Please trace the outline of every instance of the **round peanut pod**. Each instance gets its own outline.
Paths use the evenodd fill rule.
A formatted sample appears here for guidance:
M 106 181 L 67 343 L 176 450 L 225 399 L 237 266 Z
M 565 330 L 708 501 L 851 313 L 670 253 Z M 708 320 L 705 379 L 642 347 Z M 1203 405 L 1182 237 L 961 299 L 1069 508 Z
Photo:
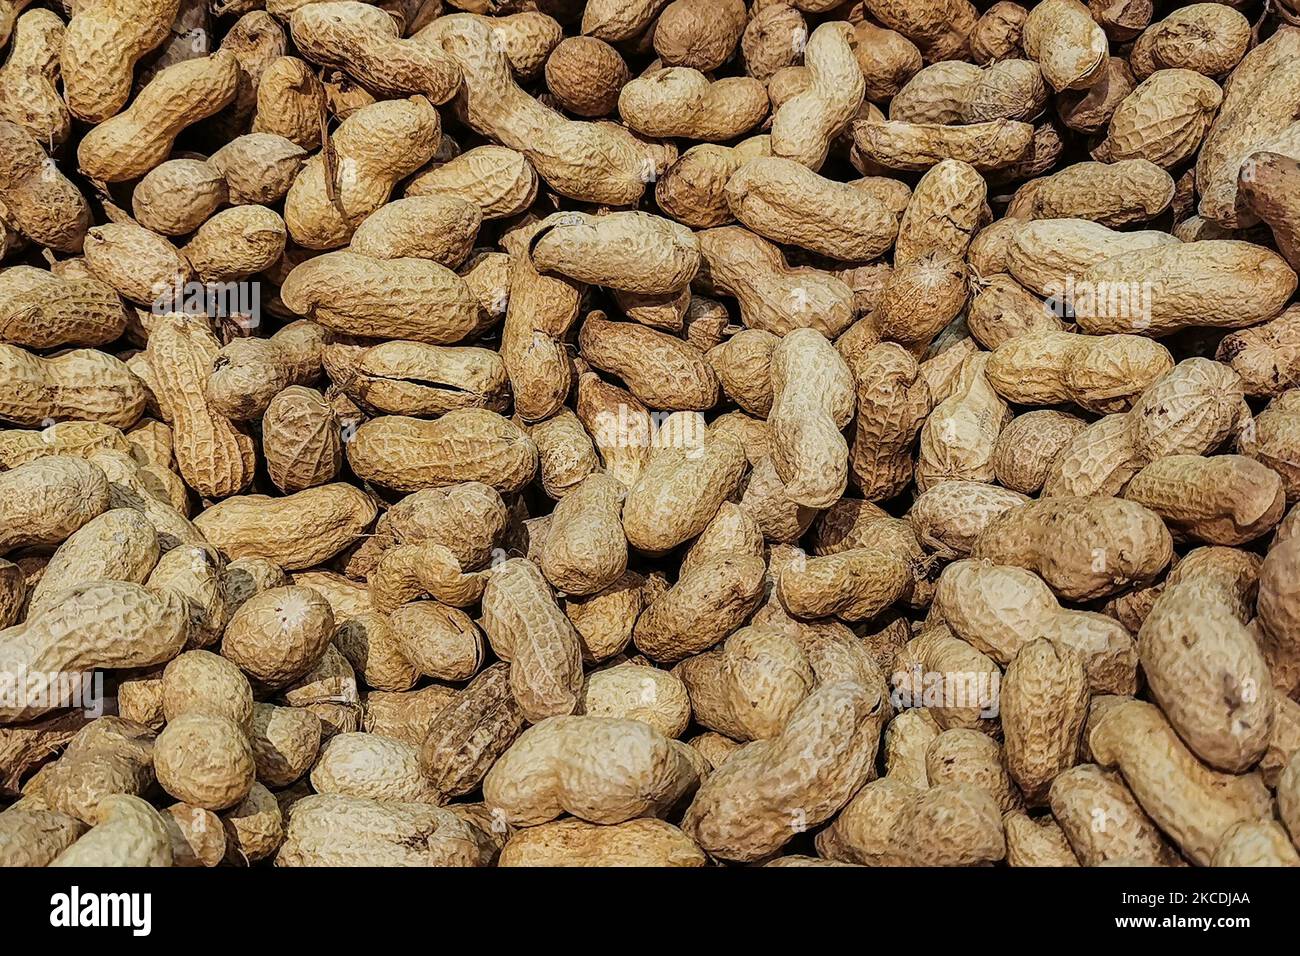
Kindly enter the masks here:
M 997 741 L 975 730 L 959 728 L 941 731 L 930 739 L 923 754 L 926 785 L 935 787 L 956 783 L 964 783 L 980 787 L 990 793 L 998 802 L 1000 809 L 1005 813 L 1024 808 L 1024 800 L 1006 765 L 1008 755 Z M 888 775 L 890 779 L 900 779 L 891 771 Z
M 132 194 L 132 210 L 137 221 L 147 229 L 165 236 L 181 236 L 195 231 L 215 213 L 228 199 L 227 183 L 219 169 L 209 162 L 195 159 L 172 159 L 157 165 L 137 183 Z
M 284 198 L 307 156 L 305 150 L 287 138 L 273 133 L 250 133 L 232 139 L 212 154 L 206 164 L 216 170 L 223 179 L 230 201 L 237 204 L 246 203 L 272 205 Z
M 252 132 L 272 134 L 283 137 L 305 151 L 316 150 L 321 144 L 320 116 L 326 105 L 325 90 L 315 72 L 298 57 L 282 56 L 271 62 L 262 73 L 258 87 L 256 111 L 253 119 Z
M 463 263 L 472 250 L 482 219 L 480 208 L 468 199 L 443 195 L 422 195 L 396 200 L 380 207 L 359 224 L 349 244 L 351 251 L 378 259 L 409 258 L 427 259 L 453 269 Z
M 360 733 L 348 733 L 335 736 L 325 743 L 310 776 L 312 786 L 319 793 L 334 793 L 400 803 L 433 801 L 431 787 L 420 771 L 418 749 L 406 743 L 376 734 Z
M 565 109 L 580 116 L 595 117 L 609 115 L 617 107 L 619 92 L 631 77 L 626 64 L 618 51 L 600 39 L 584 36 L 566 38 L 558 44 L 547 59 L 545 69 L 546 86 Z
M 168 793 L 188 804 L 212 810 L 226 809 L 240 803 L 248 794 L 255 781 L 255 768 L 251 746 L 243 728 L 227 718 L 192 712 L 184 714 L 169 722 L 157 739 L 154 752 L 154 764 L 159 783 Z
M 203 282 L 227 282 L 246 278 L 267 269 L 279 260 L 284 251 L 287 235 L 284 222 L 276 212 L 261 205 L 240 205 L 218 212 L 200 226 L 191 240 L 180 250 Z
M 169 663 L 163 673 L 161 689 L 163 715 L 168 722 L 184 714 L 195 713 L 224 717 L 246 729 L 251 726 L 253 717 L 252 691 L 247 679 L 239 669 L 227 659 L 206 651 L 195 650 L 185 652 Z
M 390 615 L 389 623 L 403 656 L 423 674 L 439 680 L 462 681 L 471 678 L 482 665 L 484 651 L 482 634 L 469 617 L 459 610 L 431 601 L 418 601 L 400 606 Z
M 299 586 L 271 588 L 248 600 L 235 612 L 227 626 L 222 645 L 222 654 L 255 680 L 270 687 L 283 687 L 306 675 L 319 661 L 334 630 L 335 618 L 328 602 L 313 589 Z
M 270 401 L 262 418 L 263 453 L 271 479 L 282 492 L 290 494 L 331 482 L 337 477 L 343 461 L 342 428 L 333 410 L 319 391 L 302 386 L 291 386 L 282 390 Z
M 670 738 L 680 737 L 690 722 L 691 707 L 686 688 L 674 674 L 657 668 L 631 663 L 626 663 L 594 672 L 585 680 L 578 710 L 582 714 L 643 721 Z
M 274 345 L 265 339 L 239 338 L 222 347 L 212 361 L 212 373 L 205 384 L 204 397 L 215 412 L 235 421 L 250 421 L 261 417 L 272 399 L 290 384 L 290 371 Z
M 689 693 L 690 707 L 697 723 L 740 741 L 772 738 L 779 733 L 794 710 L 813 688 L 814 676 L 805 654 L 796 641 L 772 629 L 745 627 L 730 636 L 721 648 L 688 658 L 674 669 Z
M 621 520 L 621 502 L 626 492 L 620 481 L 603 475 L 593 475 L 585 479 L 557 504 L 541 554 L 541 569 L 553 586 L 568 594 L 587 595 L 603 590 L 623 574 L 627 563 L 627 545 L 623 535 Z

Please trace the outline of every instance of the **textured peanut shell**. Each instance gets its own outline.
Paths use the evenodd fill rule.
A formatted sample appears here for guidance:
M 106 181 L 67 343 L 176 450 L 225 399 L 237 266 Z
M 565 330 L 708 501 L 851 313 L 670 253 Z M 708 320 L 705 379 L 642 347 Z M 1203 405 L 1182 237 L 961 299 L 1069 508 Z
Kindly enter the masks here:
M 855 123 L 853 129 L 854 141 L 862 156 L 888 169 L 903 171 L 924 171 L 947 159 L 965 162 L 981 172 L 995 171 L 1026 159 L 1031 152 L 1035 127 L 1019 121 L 999 119 L 975 124 L 947 126 L 937 124 L 871 120 Z
M 810 87 L 782 104 L 773 114 L 771 129 L 773 155 L 794 160 L 814 170 L 819 169 L 825 161 L 832 139 L 844 130 L 863 103 L 865 80 L 849 41 L 853 34 L 849 24 L 831 22 L 820 25 L 809 35 L 804 50 L 804 65 L 809 70 Z
M 432 417 L 460 407 L 483 407 L 502 412 L 506 406 L 507 376 L 501 357 L 491 350 L 471 347 L 449 348 L 418 343 L 397 341 L 381 343 L 370 348 L 338 345 L 327 346 L 323 356 L 327 373 L 335 385 L 366 408 L 385 413 Z
M 1112 860 L 1136 860 L 1152 865 L 1168 866 L 1177 864 L 1177 853 L 1168 843 L 1129 790 L 1119 773 L 1105 770 L 1094 764 L 1081 764 L 1059 774 L 1051 787 L 1049 797 L 1053 816 L 1063 831 L 1080 864 L 1084 866 L 1098 866 Z
M 14 25 L 13 45 L 5 64 L 0 70 L 0 116 L 26 128 L 36 140 L 57 147 L 67 139 L 70 131 L 70 114 L 56 86 L 60 71 L 59 61 L 65 30 L 62 20 L 49 11 L 37 9 L 22 14 Z
M 773 464 L 789 495 L 796 503 L 815 508 L 825 508 L 842 496 L 847 485 L 848 447 L 839 431 L 849 422 L 855 405 L 852 376 L 846 363 L 825 338 L 812 328 L 792 331 L 772 350 L 771 376 L 774 398 L 769 420 Z
M 1008 772 L 1006 763 L 1010 754 L 995 740 L 975 730 L 958 728 L 943 731 L 930 738 L 922 753 L 924 786 L 939 787 L 949 784 L 962 783 L 980 787 L 993 796 L 1004 813 L 1024 808 L 1024 799 Z M 901 779 L 891 768 L 889 779 Z M 912 711 L 907 713 L 918 714 L 924 711 Z
M 1060 596 L 1072 600 L 1105 596 L 1132 585 L 1149 583 L 1170 562 L 1173 541 L 1159 517 L 1139 504 L 1114 498 L 1052 498 L 1029 503 L 996 519 L 979 537 L 971 555 L 1027 568 L 1041 574 Z
M 289 812 L 284 841 L 275 856 L 276 866 L 472 866 L 478 863 L 479 851 L 469 825 L 451 812 L 428 804 L 390 803 L 339 794 L 313 794 L 296 801 Z
M 376 509 L 374 502 L 357 488 L 339 482 L 308 489 L 279 499 L 260 495 L 241 495 L 208 509 L 195 522 L 207 538 L 230 558 L 253 557 L 267 558 L 286 570 L 308 568 L 337 554 L 354 541 L 374 520 Z
M 1087 88 L 1093 85 L 1104 70 L 1108 57 L 1108 43 L 1106 35 L 1085 4 L 1076 0 L 1046 0 L 1032 9 L 1023 26 L 1022 39 L 1026 55 L 1038 62 L 1048 82 L 1058 91 Z
M 1241 209 L 1237 193 L 1238 173 L 1241 165 L 1260 142 L 1289 126 L 1295 118 L 1296 105 L 1300 102 L 1300 76 L 1295 69 L 1300 53 L 1300 29 L 1285 27 L 1245 55 L 1234 71 L 1231 83 L 1226 85 L 1223 103 L 1197 158 L 1196 175 L 1200 201 L 1198 209 L 1201 216 L 1225 227 L 1235 228 L 1251 225 L 1255 218 Z M 1174 34 L 1194 41 L 1201 28 L 1193 23 L 1182 25 Z
M 705 780 L 683 819 L 682 829 L 713 856 L 736 861 L 754 861 L 781 849 L 801 827 L 813 827 L 834 815 L 866 780 L 876 753 L 889 704 L 876 691 L 845 681 L 826 684 L 807 697 L 792 715 L 782 732 L 772 739 L 753 742 L 737 751 Z
M 294 11 L 288 22 L 295 46 L 314 63 L 346 71 L 368 89 L 385 96 L 422 94 L 435 104 L 447 101 L 456 92 L 459 71 L 450 60 L 425 46 L 402 39 L 399 24 L 378 7 L 352 2 L 307 3 Z
M 0 863 L 7 867 L 47 866 L 85 832 L 86 827 L 76 819 L 53 810 L 15 808 L 0 814 Z
M 524 716 L 534 723 L 548 717 L 572 714 L 577 707 L 582 681 L 582 654 L 576 631 L 560 609 L 540 571 L 526 559 L 513 558 L 493 568 L 483 595 L 483 629 L 497 655 L 511 662 L 510 679 L 511 690 Z
M 579 706 L 581 714 L 643 721 L 670 738 L 680 737 L 690 723 L 692 707 L 687 688 L 677 674 L 640 663 L 628 662 L 592 672 L 585 680 Z
M 63 252 L 80 252 L 86 232 L 92 221 L 86 200 L 76 186 L 64 176 L 55 163 L 26 129 L 6 119 L 0 119 L 0 153 L 4 158 L 0 165 L 0 201 L 4 206 L 7 220 L 21 233 L 41 244 Z
M 1144 286 L 1148 308 L 1134 310 L 1120 299 L 1096 297 L 1092 308 L 1075 308 L 1081 328 L 1091 334 L 1132 331 L 1157 337 L 1192 325 L 1239 329 L 1277 316 L 1296 288 L 1296 274 L 1281 257 L 1262 247 L 1238 240 L 1205 240 L 1173 246 L 1160 247 L 1107 260 L 1085 272 L 1081 280 L 1095 288 Z
M 632 547 L 659 555 L 699 535 L 712 519 L 721 505 L 736 490 L 747 463 L 741 442 L 730 436 L 705 436 L 699 447 L 661 447 L 655 449 L 625 498 L 622 517 L 624 533 Z
M 185 642 L 188 625 L 188 612 L 180 597 L 173 593 L 154 594 L 135 583 L 105 581 L 80 584 L 62 593 L 59 602 L 44 613 L 2 632 L 3 662 L 6 673 L 27 673 L 30 685 L 57 708 L 62 696 L 48 685 L 53 674 L 82 669 L 143 667 L 164 662 L 177 654 Z M 53 707 L 13 705 L 0 709 L 0 720 L 6 723 L 36 717 Z
M 1040 639 L 1029 642 L 1008 666 L 1001 694 L 1001 715 L 1006 742 L 1005 747 L 1008 770 L 1031 804 L 1043 804 L 1054 777 L 1075 763 L 1079 739 L 1087 714 L 1089 688 L 1083 657 L 1074 650 Z
M 654 169 L 653 161 L 634 138 L 614 128 L 568 120 L 532 98 L 518 86 L 511 75 L 504 45 L 495 42 L 490 21 L 469 15 L 454 14 L 440 18 L 419 32 L 416 40 L 438 46 L 461 67 L 463 85 L 457 108 L 471 128 L 505 146 L 523 153 L 544 180 L 555 190 L 578 200 L 623 206 L 637 202 Z M 590 33 L 600 39 L 611 39 L 598 33 Z
M 283 493 L 290 494 L 330 482 L 338 475 L 343 456 L 342 429 L 332 410 L 319 391 L 301 386 L 290 386 L 277 394 L 268 405 L 262 420 L 263 445 L 262 450 L 272 480 Z
M 166 40 L 179 8 L 179 0 L 132 0 L 74 11 L 64 38 L 61 65 L 69 108 L 78 118 L 91 122 L 100 122 L 116 114 L 126 105 L 131 93 L 134 66 L 141 58 Z M 106 34 L 115 40 L 110 44 L 105 42 Z
M 1160 703 L 1165 717 L 1195 754 L 1213 768 L 1240 774 L 1255 764 L 1267 748 L 1273 727 L 1272 685 L 1265 656 L 1232 603 L 1254 586 L 1254 563 L 1234 561 L 1217 564 L 1206 561 L 1214 551 L 1193 552 L 1171 572 L 1164 590 L 1146 617 L 1138 634 L 1138 649 L 1153 698 Z
M 132 866 L 166 867 L 173 865 L 174 860 L 168 828 L 161 814 L 146 802 L 135 795 L 119 794 L 106 799 L 91 829 L 48 864 L 53 867 Z
M 236 805 L 246 797 L 255 780 L 255 767 L 251 748 L 245 730 L 227 718 L 190 712 L 171 720 L 159 736 L 155 746 L 154 761 L 159 783 L 169 794 L 186 803 L 207 809 L 220 810 Z
M 616 866 L 697 867 L 706 865 L 707 857 L 690 838 L 669 823 L 651 818 L 639 818 L 618 824 L 601 826 L 574 819 L 560 820 L 520 830 L 510 839 L 502 850 L 498 865 L 503 867 Z
M 687 659 L 675 668 L 690 695 L 690 707 L 697 723 L 740 741 L 772 738 L 779 733 L 795 709 L 813 688 L 814 677 L 805 655 L 796 641 L 774 630 L 747 626 L 734 633 L 722 647 Z
M 1033 331 L 1003 343 L 995 349 L 985 372 L 991 385 L 1007 400 L 1019 405 L 1044 406 L 1073 402 L 1087 411 L 1102 414 L 1126 410 L 1146 387 L 1173 369 L 1174 361 L 1167 349 L 1140 336 L 1123 334 L 1088 336 L 1065 332 Z
M 541 555 L 541 569 L 551 584 L 566 594 L 587 595 L 604 589 L 624 573 L 627 562 L 627 545 L 622 533 L 621 506 L 624 489 L 618 480 L 602 475 L 591 475 L 578 484 L 555 508 Z
M 232 101 L 237 88 L 238 72 L 234 53 L 222 50 L 209 57 L 179 62 L 159 72 L 141 91 L 126 110 L 101 123 L 83 138 L 78 148 L 77 157 L 81 171 L 92 179 L 107 183 L 128 181 L 142 176 L 167 158 L 176 137 L 189 125 L 212 116 Z
M 1091 688 L 1098 693 L 1132 693 L 1136 688 L 1137 651 L 1132 637 L 1115 620 L 1097 613 L 1060 608 L 1047 585 L 1025 570 L 964 559 L 944 569 L 936 592 L 935 607 L 952 631 L 1000 663 L 1011 664 L 1028 642 L 1039 636 L 1082 655 Z
M 99 346 L 118 338 L 127 326 L 127 313 L 113 288 L 93 276 L 82 278 L 64 278 L 31 266 L 11 266 L 0 273 L 0 322 L 4 330 L 0 337 L 4 341 L 28 348 L 43 349 L 66 345 Z
M 636 623 L 632 634 L 638 650 L 655 661 L 674 661 L 707 649 L 726 637 L 747 618 L 762 598 L 765 566 L 761 558 L 740 556 L 725 556 L 697 565 L 692 571 L 661 595 L 647 599 L 647 604 Z
M 1125 489 L 1124 496 L 1145 505 L 1161 515 L 1172 530 L 1184 532 L 1211 544 L 1240 545 L 1266 534 L 1280 521 L 1285 509 L 1286 497 L 1282 479 L 1275 471 L 1251 459 L 1234 455 L 1207 457 L 1184 455 L 1171 455 L 1156 460 L 1137 473 Z
M 289 310 L 313 319 L 335 331 L 374 338 L 401 338 L 438 344 L 459 342 L 482 323 L 478 303 L 463 279 L 433 261 L 411 258 L 381 260 L 344 250 L 313 258 L 295 267 L 281 287 L 281 296 Z
M 272 787 L 285 787 L 300 779 L 310 768 L 317 756 L 321 741 L 321 721 L 311 711 L 302 708 L 284 707 L 260 702 L 254 704 L 250 734 L 257 779 L 262 784 Z
M 839 183 L 823 178 L 795 161 L 776 157 L 753 159 L 741 166 L 728 180 L 726 189 L 727 203 L 733 215 L 749 228 L 775 242 L 796 245 L 837 259 L 860 261 L 874 259 L 888 249 L 898 231 L 897 219 L 873 196 L 847 183 Z M 833 221 L 827 222 L 822 214 L 831 205 L 840 211 Z
M 146 228 L 167 236 L 180 236 L 198 229 L 228 198 L 228 188 L 221 172 L 211 163 L 195 159 L 172 159 L 157 165 L 138 182 L 132 193 L 132 210 L 138 222 Z
M 761 82 L 750 77 L 729 77 L 713 81 L 697 70 L 682 66 L 669 66 L 633 79 L 623 85 L 618 96 L 619 115 L 628 128 L 649 138 L 683 138 L 708 141 L 732 140 L 753 130 L 766 116 L 769 104 L 767 91 Z
M 1208 131 L 1223 97 L 1223 92 L 1215 82 L 1191 70 L 1159 70 L 1139 84 L 1120 104 L 1112 115 L 1107 138 L 1094 150 L 1093 157 L 1107 161 L 1142 158 L 1166 168 L 1175 167 L 1192 156 Z
M 605 116 L 617 108 L 619 90 L 631 79 L 627 65 L 618 51 L 603 40 L 592 37 L 567 37 L 552 50 L 545 63 L 545 78 L 548 89 L 564 108 L 582 117 Z
M 525 731 L 495 763 L 483 782 L 484 799 L 488 806 L 501 809 L 511 824 L 530 826 L 545 823 L 566 812 L 592 823 L 615 824 L 637 817 L 662 815 L 697 782 L 697 773 L 686 745 L 669 739 L 649 725 L 639 721 L 593 716 L 561 716 L 542 721 Z
M 991 459 L 1000 432 L 1010 417 L 1010 409 L 989 384 L 986 371 L 990 358 L 988 353 L 975 353 L 962 360 L 950 395 L 937 404 L 922 428 L 916 471 L 916 485 L 921 492 L 945 480 L 990 481 L 993 477 Z
M 718 385 L 716 376 L 700 350 L 678 338 L 634 322 L 609 322 L 597 311 L 583 321 L 578 340 L 580 355 L 595 368 L 617 374 L 632 393 L 649 407 L 674 411 L 708 409 L 717 403 Z
M 481 481 L 501 491 L 516 491 L 532 480 L 537 468 L 537 448 L 522 429 L 494 412 L 482 409 L 457 409 L 431 422 L 400 416 L 379 417 L 363 424 L 347 447 L 347 459 L 358 476 L 396 490 L 411 491 L 444 486 L 464 481 Z
M 537 173 L 521 153 L 501 146 L 487 145 L 469 150 L 445 162 L 432 165 L 418 173 L 407 182 L 404 194 L 409 197 L 418 196 L 445 195 L 465 200 L 477 205 L 484 220 L 500 219 L 521 212 L 528 207 L 536 196 L 538 185 Z
M 178 469 L 191 487 L 208 497 L 219 498 L 236 494 L 251 482 L 256 455 L 251 438 L 225 418 L 213 412 L 203 399 L 202 384 L 206 380 L 211 361 L 219 350 L 217 341 L 205 328 L 180 316 L 167 316 L 153 332 L 147 352 L 148 364 L 154 375 L 153 392 L 168 412 L 174 429 L 175 451 Z
M 346 244 L 361 221 L 387 201 L 396 182 L 418 169 L 431 158 L 441 135 L 438 114 L 424 97 L 416 96 L 406 100 L 382 101 L 356 111 L 331 135 L 330 148 L 335 160 L 333 169 L 327 169 L 324 155 L 318 154 L 305 163 L 285 197 L 284 218 L 290 235 L 296 243 L 311 249 L 332 249 Z M 334 176 L 333 189 L 326 183 L 328 176 Z M 330 199 L 332 191 L 338 202 Z
M 275 688 L 283 687 L 306 675 L 319 661 L 334 630 L 335 618 L 327 601 L 312 589 L 298 586 L 269 589 L 248 600 L 233 614 L 225 632 L 221 653 L 260 684 Z
M 399 607 L 389 618 L 389 625 L 400 646 L 401 654 L 425 675 L 441 680 L 462 681 L 472 677 L 481 665 L 483 656 L 483 637 L 468 616 L 455 608 L 445 607 L 434 601 L 417 601 Z
M 477 788 L 490 768 L 524 729 L 525 718 L 510 689 L 508 664 L 498 663 L 484 670 L 450 703 L 440 710 L 432 720 L 420 747 L 420 768 L 435 790 L 445 797 L 461 796 Z
M 433 795 L 419 768 L 419 751 L 411 745 L 391 738 L 369 733 L 348 733 L 334 736 L 324 744 L 310 775 L 312 787 L 319 793 L 340 794 L 389 802 L 432 802 Z
M 1177 240 L 1168 234 L 1152 230 L 1122 233 L 1086 219 L 1042 219 L 1013 225 L 1006 252 L 1005 269 L 1024 287 L 1042 296 L 1061 296 L 1070 277 L 1078 279 L 1091 268 L 1111 258 L 1117 258 L 1158 246 L 1177 244 Z M 1001 343 L 988 343 L 992 348 Z
M 1118 768 L 1144 810 L 1195 864 L 1207 865 L 1226 832 L 1237 823 L 1266 819 L 1272 813 L 1268 793 L 1257 774 L 1227 775 L 1214 772 L 1198 762 L 1177 737 L 1165 718 L 1153 704 L 1132 700 L 1110 709 L 1090 731 L 1088 744 L 1095 758 L 1103 765 Z
M 89 521 L 69 537 L 52 556 L 40 579 L 29 593 L 27 615 L 38 615 L 55 604 L 61 592 L 88 581 L 105 580 L 143 583 L 159 558 L 158 537 L 152 526 L 139 512 L 129 509 L 112 509 Z

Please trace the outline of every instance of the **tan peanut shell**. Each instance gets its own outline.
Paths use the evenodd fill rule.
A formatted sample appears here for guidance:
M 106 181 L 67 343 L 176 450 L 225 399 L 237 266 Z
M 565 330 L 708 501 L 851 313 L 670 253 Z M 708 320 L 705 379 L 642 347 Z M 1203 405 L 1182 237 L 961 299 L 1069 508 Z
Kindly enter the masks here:
M 240 495 L 208 509 L 195 522 L 211 542 L 231 558 L 254 557 L 267 558 L 286 570 L 308 568 L 338 553 L 355 540 L 374 520 L 376 508 L 372 500 L 357 488 L 339 482 L 308 489 L 279 499 L 260 495 Z
M 783 847 L 802 827 L 815 826 L 837 812 L 865 780 L 877 749 L 889 706 L 877 691 L 848 681 L 825 684 L 804 700 L 791 716 L 781 733 L 772 739 L 752 742 L 737 752 L 704 781 L 686 813 L 682 829 L 712 855 L 742 862 L 761 858 Z
M 483 628 L 495 652 L 511 662 L 510 677 L 511 690 L 524 716 L 534 722 L 550 717 L 572 714 L 576 709 L 581 688 L 582 668 L 581 648 L 574 627 L 563 614 L 540 571 L 525 559 L 513 558 L 494 568 L 483 593 Z
M 106 183 L 128 181 L 142 176 L 166 158 L 177 135 L 187 126 L 213 115 L 233 99 L 238 80 L 235 56 L 227 51 L 219 51 L 210 57 L 179 62 L 160 72 L 140 93 L 126 110 L 99 124 L 79 143 L 77 157 L 81 172 L 92 179 Z
M 784 103 L 772 113 L 772 155 L 794 160 L 814 170 L 819 169 L 825 161 L 832 139 L 844 130 L 863 102 L 865 80 L 849 42 L 852 32 L 847 24 L 825 23 L 811 32 L 804 49 L 804 63 L 809 72 L 810 87 Z
M 546 823 L 566 811 L 592 823 L 617 824 L 639 816 L 664 814 L 698 779 L 687 745 L 669 739 L 643 722 L 596 716 L 558 716 L 539 722 L 519 737 L 489 771 L 483 785 L 486 805 L 502 810 L 509 823 L 528 826 Z M 615 750 L 619 755 L 616 769 L 606 763 Z
M 1141 701 L 1129 701 L 1110 709 L 1090 732 L 1088 744 L 1099 763 L 1119 769 L 1140 805 L 1194 863 L 1207 864 L 1224 836 L 1235 824 L 1262 819 L 1270 813 L 1268 793 L 1257 774 L 1222 775 L 1200 764 L 1179 740 L 1157 707 Z
M 0 117 L 0 156 L 0 200 L 5 210 L 5 219 L 20 233 L 41 244 L 62 252 L 79 253 L 91 219 L 90 210 L 82 193 L 59 169 L 55 162 L 25 128 Z
M 179 8 L 179 0 L 127 0 L 73 11 L 63 42 L 61 66 L 69 109 L 80 119 L 90 122 L 101 122 L 118 113 L 130 99 L 134 67 L 139 60 L 166 40 Z M 113 36 L 115 43 L 103 43 L 104 36 Z

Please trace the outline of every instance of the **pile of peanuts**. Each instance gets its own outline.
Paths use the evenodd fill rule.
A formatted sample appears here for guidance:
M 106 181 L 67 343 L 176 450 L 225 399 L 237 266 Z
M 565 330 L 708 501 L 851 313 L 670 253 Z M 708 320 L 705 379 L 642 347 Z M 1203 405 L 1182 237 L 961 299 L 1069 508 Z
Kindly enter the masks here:
M 1300 865 L 1300 304 L 1300 1 L 981 0 L 0 0 L 0 866 Z

